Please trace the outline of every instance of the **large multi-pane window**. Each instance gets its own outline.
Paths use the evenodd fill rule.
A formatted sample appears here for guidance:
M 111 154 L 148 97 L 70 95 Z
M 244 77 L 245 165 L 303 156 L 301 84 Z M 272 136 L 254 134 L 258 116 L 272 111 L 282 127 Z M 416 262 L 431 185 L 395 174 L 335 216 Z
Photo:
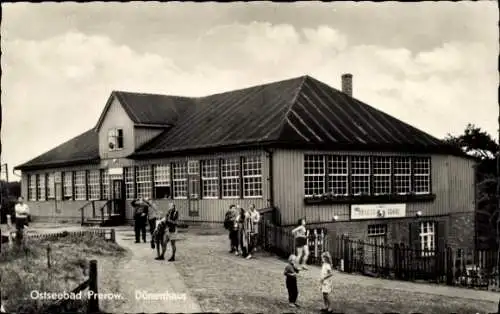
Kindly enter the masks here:
M 46 200 L 46 178 L 45 174 L 41 174 L 37 175 L 37 192 L 38 200 L 42 201 Z
M 101 172 L 101 178 L 102 192 L 101 199 L 107 200 L 111 199 L 110 190 L 110 183 L 109 170 L 107 169 L 102 169 Z
M 376 156 L 372 158 L 373 176 L 373 195 L 386 195 L 391 193 L 391 158 L 387 156 Z
M 46 175 L 47 191 L 47 199 L 51 200 L 54 199 L 55 199 L 55 178 L 54 173 L 50 173 Z
M 183 162 L 177 162 L 172 164 L 173 178 L 173 199 L 183 199 L 187 198 L 187 163 Z
M 149 166 L 140 166 L 136 168 L 136 172 L 137 196 L 139 197 L 150 198 L 152 195 L 152 186 L 151 167 Z
M 73 198 L 73 173 L 71 172 L 64 172 L 63 175 L 63 199 L 65 200 L 69 200 Z
M 351 191 L 353 195 L 370 195 L 370 156 L 351 156 Z
M 240 162 L 239 158 L 233 158 L 229 159 L 223 159 L 221 165 L 222 181 L 222 198 L 236 198 L 240 197 Z
M 36 183 L 37 185 L 36 179 L 36 175 L 32 175 L 34 174 L 28 176 L 28 200 L 31 201 L 36 201 L 37 199 Z
M 134 199 L 135 197 L 135 172 L 133 167 L 128 167 L 124 169 L 125 185 L 125 189 L 126 199 Z
M 394 189 L 396 194 L 406 194 L 410 193 L 412 189 L 411 182 L 411 159 L 408 157 L 394 157 Z
M 252 157 L 244 157 L 242 165 L 243 165 L 243 197 L 248 198 L 262 197 L 262 164 L 260 156 L 256 156 Z
M 85 178 L 86 172 L 84 171 L 77 171 L 75 172 L 74 173 L 74 188 L 75 200 L 86 200 L 86 182 Z
M 419 194 L 431 194 L 431 163 L 429 157 L 378 156 L 316 155 L 304 155 L 304 193 L 305 197 L 319 196 L 328 193 L 334 196 L 384 195 L 397 194 L 403 195 L 412 193 Z
M 155 165 L 153 169 L 154 175 L 154 198 L 158 199 L 169 198 L 171 197 L 170 166 L 168 165 Z
M 304 180 L 305 196 L 308 197 L 316 195 L 322 195 L 325 191 L 325 157 L 321 155 L 304 155 Z
M 201 162 L 202 180 L 202 197 L 207 199 L 214 198 L 219 198 L 219 177 L 218 160 L 204 160 Z
M 414 192 L 417 194 L 425 194 L 430 193 L 430 160 L 427 158 L 414 158 L 414 166 L 413 170 L 414 176 Z
M 91 170 L 89 171 L 88 172 L 87 183 L 89 200 L 98 200 L 101 198 L 100 191 L 100 171 L 98 170 Z
M 327 191 L 335 196 L 344 196 L 348 195 L 348 156 L 332 155 L 327 157 L 328 180 L 328 187 Z

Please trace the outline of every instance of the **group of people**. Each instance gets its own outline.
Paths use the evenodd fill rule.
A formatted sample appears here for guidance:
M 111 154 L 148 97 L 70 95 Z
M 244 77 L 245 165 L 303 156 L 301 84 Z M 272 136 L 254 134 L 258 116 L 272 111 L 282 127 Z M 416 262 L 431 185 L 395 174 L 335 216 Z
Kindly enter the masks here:
M 289 256 L 288 263 L 285 268 L 284 273 L 285 279 L 285 283 L 288 293 L 290 306 L 294 307 L 298 307 L 297 303 L 298 293 L 297 276 L 301 270 L 307 270 L 306 264 L 309 254 L 309 248 L 307 242 L 307 232 L 305 219 L 300 219 L 298 222 L 298 226 L 292 230 L 295 242 L 296 254 L 292 254 Z M 320 279 L 320 290 L 323 297 L 324 307 L 321 312 L 332 313 L 330 294 L 332 290 L 333 267 L 331 255 L 327 252 L 323 252 L 321 256 L 322 264 Z
M 238 205 L 231 205 L 225 216 L 224 226 L 229 232 L 230 248 L 230 252 L 248 259 L 252 259 L 252 254 L 256 251 L 258 243 L 258 228 L 260 219 L 260 215 L 253 203 L 248 211 Z
M 164 256 L 166 252 L 168 243 L 171 243 L 172 254 L 168 261 L 175 261 L 178 222 L 179 218 L 179 213 L 174 203 L 169 203 L 169 208 L 167 214 L 162 217 L 159 208 L 148 198 L 139 198 L 132 201 L 131 204 L 134 209 L 134 221 L 135 243 L 140 243 L 141 237 L 144 243 L 146 243 L 146 228 L 148 223 L 151 237 L 150 245 L 152 249 L 156 249 L 157 253 L 156 260 L 165 260 Z

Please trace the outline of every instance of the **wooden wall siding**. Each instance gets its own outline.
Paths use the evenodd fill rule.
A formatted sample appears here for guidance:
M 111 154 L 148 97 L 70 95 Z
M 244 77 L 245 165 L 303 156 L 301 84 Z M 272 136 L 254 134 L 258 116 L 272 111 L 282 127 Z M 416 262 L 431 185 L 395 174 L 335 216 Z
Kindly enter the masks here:
M 475 189 L 474 185 L 475 183 L 474 178 L 475 172 L 474 167 L 475 163 L 473 160 L 461 158 L 453 156 L 449 156 L 449 185 L 450 211 L 458 213 L 475 211 Z
M 114 98 L 106 114 L 99 131 L 99 150 L 101 158 L 117 158 L 126 156 L 134 152 L 135 148 L 134 128 L 133 123 L 117 99 Z M 123 129 L 124 142 L 124 149 L 118 151 L 110 152 L 108 144 L 108 130 L 115 127 Z
M 336 214 L 342 220 L 349 220 L 350 214 L 350 206 L 346 204 L 318 205 L 304 205 L 304 183 L 303 172 L 304 154 L 313 154 L 319 152 L 309 151 L 275 150 L 274 155 L 274 167 L 273 171 L 275 190 L 275 204 L 281 215 L 281 224 L 295 224 L 299 218 L 304 217 L 311 222 L 331 222 Z M 415 216 L 417 211 L 422 211 L 425 216 L 441 215 L 460 211 L 473 210 L 473 206 L 463 204 L 473 204 L 474 199 L 472 162 L 466 159 L 451 156 L 431 155 L 431 167 L 432 193 L 436 194 L 436 199 L 432 202 L 408 203 L 407 208 L 407 216 Z M 349 154 L 386 156 L 387 155 L 393 156 L 404 155 L 399 153 L 379 153 L 353 152 Z M 325 152 L 325 154 L 346 154 L 343 152 Z
M 57 209 L 56 207 L 56 203 L 53 199 L 49 201 L 43 201 L 37 202 L 27 201 L 28 207 L 29 205 L 31 215 L 37 218 L 57 218 L 63 219 L 65 218 L 73 220 L 81 220 L 81 213 L 80 208 L 85 205 L 89 201 L 57 201 Z M 96 216 L 101 214 L 97 211 L 104 205 L 105 201 L 95 201 L 96 211 Z M 92 209 L 90 205 L 84 210 L 85 217 L 92 217 Z
M 135 147 L 138 148 L 158 135 L 162 132 L 163 132 L 163 129 L 155 128 L 136 127 L 134 128 L 135 138 Z

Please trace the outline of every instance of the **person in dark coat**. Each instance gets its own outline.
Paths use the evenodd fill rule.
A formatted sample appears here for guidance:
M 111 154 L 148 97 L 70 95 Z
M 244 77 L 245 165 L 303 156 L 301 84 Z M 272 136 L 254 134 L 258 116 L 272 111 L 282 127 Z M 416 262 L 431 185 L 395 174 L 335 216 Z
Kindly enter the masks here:
M 131 204 L 134 209 L 134 223 L 135 239 L 135 243 L 140 243 L 141 235 L 142 232 L 142 238 L 145 244 L 146 240 L 146 228 L 148 213 L 148 206 L 141 197 L 139 199 L 131 201 Z

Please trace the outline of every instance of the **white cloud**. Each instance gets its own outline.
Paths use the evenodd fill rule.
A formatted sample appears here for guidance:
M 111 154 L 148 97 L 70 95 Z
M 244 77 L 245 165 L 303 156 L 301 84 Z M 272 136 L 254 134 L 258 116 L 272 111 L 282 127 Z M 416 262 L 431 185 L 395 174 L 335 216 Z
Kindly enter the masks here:
M 368 45 L 349 45 L 348 36 L 326 25 L 310 28 L 299 29 L 290 24 L 253 23 L 221 25 L 208 30 L 189 44 L 186 40 L 182 42 L 185 52 L 181 54 L 167 49 L 164 54 L 138 52 L 130 47 L 116 43 L 104 35 L 92 36 L 76 32 L 70 32 L 41 41 L 17 40 L 3 40 L 3 89 L 4 123 L 2 133 L 4 161 L 16 165 L 30 159 L 94 125 L 112 89 L 197 96 L 308 74 L 340 89 L 340 75 L 345 72 L 354 73 L 354 93 L 357 98 L 439 137 L 443 137 L 447 132 L 460 133 L 468 122 L 475 123 L 493 133 L 496 128 L 496 95 L 497 79 L 496 64 L 497 52 L 479 42 L 450 42 L 431 50 L 414 54 L 407 49 Z M 191 67 L 180 67 L 178 60 L 186 61 L 188 56 L 191 60 Z

